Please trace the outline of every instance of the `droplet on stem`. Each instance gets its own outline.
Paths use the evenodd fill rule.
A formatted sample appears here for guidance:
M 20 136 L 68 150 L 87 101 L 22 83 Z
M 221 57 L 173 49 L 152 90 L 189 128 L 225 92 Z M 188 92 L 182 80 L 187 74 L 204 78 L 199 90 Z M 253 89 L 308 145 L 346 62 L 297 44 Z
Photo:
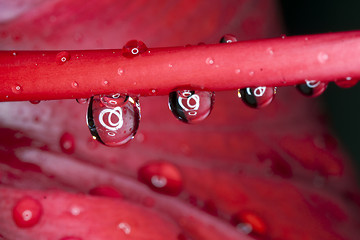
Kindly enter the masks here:
M 327 83 L 315 80 L 305 80 L 305 83 L 301 84 L 299 84 L 295 87 L 304 95 L 310 97 L 316 97 L 320 95 L 325 91 L 327 87 Z
M 238 90 L 238 95 L 247 106 L 254 108 L 260 108 L 264 107 L 268 105 L 272 102 L 276 92 L 276 88 L 271 87 L 267 87 L 261 86 L 263 87 L 250 87 Z
M 137 99 L 119 94 L 115 94 L 111 95 L 101 95 L 95 96 L 90 99 L 87 116 L 87 123 L 90 131 L 94 138 L 100 142 L 108 146 L 119 146 L 124 144 L 133 139 L 138 129 L 140 118 L 140 107 Z
M 142 41 L 135 40 L 131 40 L 125 44 L 122 50 L 122 55 L 125 57 L 131 58 L 139 55 L 147 51 L 148 48 L 147 47 Z
M 212 110 L 215 98 L 215 94 L 209 91 L 189 90 L 178 90 L 180 91 L 171 92 L 169 95 L 169 107 L 175 117 L 182 121 L 186 123 L 196 123 L 201 121 L 207 118 L 210 114 Z

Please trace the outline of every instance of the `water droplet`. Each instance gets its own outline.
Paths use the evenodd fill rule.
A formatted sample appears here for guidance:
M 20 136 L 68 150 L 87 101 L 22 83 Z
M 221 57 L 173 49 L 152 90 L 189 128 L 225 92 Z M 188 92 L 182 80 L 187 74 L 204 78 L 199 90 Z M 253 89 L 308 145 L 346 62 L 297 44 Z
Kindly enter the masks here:
M 282 39 L 285 39 L 286 38 L 286 34 L 282 34 L 280 35 Z
M 123 75 L 124 71 L 122 68 L 118 68 L 118 72 L 117 70 L 118 75 L 121 75 L 119 76 Z
M 14 207 L 12 212 L 13 218 L 14 221 L 17 226 L 21 228 L 27 228 L 32 227 L 37 224 L 40 220 L 43 212 L 41 203 L 37 200 L 32 198 L 33 197 L 24 197 L 18 201 Z
M 235 226 L 241 231 L 242 231 L 247 234 L 255 236 L 263 236 L 267 234 L 267 226 L 264 221 L 257 213 L 250 211 L 242 211 L 232 216 L 231 223 Z
M 75 100 L 80 104 L 84 104 L 88 103 L 89 99 L 87 98 L 79 98 Z
M 326 63 L 329 57 L 326 53 L 322 52 L 320 52 L 317 57 L 318 61 L 322 64 Z
M 142 41 L 135 40 L 131 40 L 125 44 L 122 50 L 122 55 L 125 57 L 131 58 L 139 55 L 147 51 L 148 48 L 147 47 Z
M 59 143 L 60 143 L 60 147 L 63 152 L 67 154 L 71 154 L 74 153 L 75 149 L 75 140 L 72 134 L 65 132 L 61 137 Z
M 15 52 L 13 52 L 12 55 L 15 56 L 18 54 Z
M 170 69 L 171 68 L 174 66 L 171 64 L 168 65 Z
M 122 230 L 126 235 L 129 235 L 131 232 L 131 228 L 129 224 L 125 222 L 122 222 L 118 224 L 118 228 Z
M 89 190 L 89 193 L 90 195 L 107 197 L 112 198 L 116 198 L 121 199 L 123 198 L 122 195 L 119 190 L 112 186 L 108 185 L 102 185 L 95 187 Z
M 236 37 L 237 36 L 235 36 L 231 34 L 227 34 L 225 35 L 220 39 L 220 43 L 231 43 L 236 42 L 238 41 Z
M 109 85 L 109 82 L 106 80 L 105 79 L 102 83 L 102 85 L 106 87 L 107 86 Z
M 215 98 L 215 93 L 208 91 L 202 91 L 194 90 L 196 91 L 186 90 L 178 90 L 180 91 L 171 92 L 169 95 L 169 107 L 175 117 L 182 121 L 186 123 L 194 123 L 202 121 L 208 117 L 212 110 Z
M 249 88 L 239 89 L 238 92 L 238 96 L 242 99 L 244 103 L 250 107 L 255 108 L 260 108 L 264 107 L 268 105 L 272 102 L 276 92 L 276 88 L 270 87 L 247 87 Z
M 269 55 L 273 55 L 274 53 L 273 49 L 270 47 L 266 49 L 266 51 Z
M 38 100 L 33 100 L 29 101 L 31 104 L 38 104 L 42 101 Z
M 255 72 L 254 71 L 250 71 L 249 74 L 249 76 L 254 76 Z
M 12 92 L 16 94 L 20 94 L 23 90 L 21 86 L 17 84 L 18 85 L 13 86 L 12 88 Z
M 327 83 L 322 82 L 314 80 L 305 80 L 305 83 L 301 84 L 299 84 L 295 87 L 304 95 L 310 97 L 315 97 L 321 95 L 325 90 L 327 86 Z
M 235 73 L 238 74 L 242 73 L 241 72 L 241 69 L 235 69 Z
M 214 60 L 211 58 L 209 57 L 205 60 L 206 64 L 210 65 L 214 64 Z
M 149 187 L 153 190 L 160 193 L 175 196 L 179 195 L 182 190 L 183 186 L 183 181 L 180 172 L 177 167 L 172 164 L 165 162 L 153 162 L 145 165 L 141 167 L 138 171 L 138 179 Z
M 335 81 L 335 84 L 340 87 L 343 88 L 350 88 L 354 86 L 358 83 L 359 80 L 351 77 L 347 77 L 344 79 L 340 79 Z
M 74 216 L 79 216 L 81 212 L 81 208 L 77 206 L 73 206 L 72 208 L 71 206 L 70 213 Z
M 70 56 L 71 57 L 69 52 L 65 51 L 63 51 L 61 52 L 56 55 L 56 62 L 60 65 L 61 65 L 70 60 Z
M 67 236 L 60 239 L 61 240 L 82 240 L 82 238 L 71 236 Z
M 100 142 L 108 146 L 117 146 L 122 145 L 133 139 L 138 129 L 140 118 L 140 108 L 138 99 L 127 96 L 124 96 L 120 94 L 115 94 L 111 95 L 94 96 L 90 100 L 87 117 L 87 121 L 89 129 L 94 138 Z
M 72 87 L 76 89 L 77 88 L 79 87 L 79 83 L 75 81 L 73 81 L 71 85 L 72 85 Z

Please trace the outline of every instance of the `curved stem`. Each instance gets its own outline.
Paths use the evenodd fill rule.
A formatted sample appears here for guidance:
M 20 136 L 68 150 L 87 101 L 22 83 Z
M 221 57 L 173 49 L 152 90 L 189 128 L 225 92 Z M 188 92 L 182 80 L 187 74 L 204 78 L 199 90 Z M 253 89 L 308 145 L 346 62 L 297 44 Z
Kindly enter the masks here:
M 2 81 L 0 96 L 0 101 L 45 100 L 89 97 L 97 94 L 117 92 L 140 95 L 164 95 L 179 87 L 190 87 L 218 91 L 234 89 L 252 86 L 281 86 L 294 85 L 308 79 L 323 81 L 331 81 L 348 77 L 360 79 L 360 31 L 353 31 L 327 34 L 287 37 L 249 41 L 226 44 L 202 45 L 194 46 L 150 49 L 139 56 L 129 58 L 122 56 L 122 50 L 89 50 L 69 51 L 60 54 L 65 54 L 66 58 L 65 62 L 58 62 L 59 51 L 0 51 L 0 74 Z

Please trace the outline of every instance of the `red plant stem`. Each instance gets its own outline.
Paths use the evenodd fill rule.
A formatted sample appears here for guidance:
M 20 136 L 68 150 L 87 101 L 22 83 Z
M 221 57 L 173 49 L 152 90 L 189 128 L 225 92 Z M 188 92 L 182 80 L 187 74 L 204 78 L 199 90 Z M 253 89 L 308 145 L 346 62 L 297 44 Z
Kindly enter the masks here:
M 294 85 L 305 80 L 331 81 L 348 77 L 355 78 L 360 78 L 360 31 L 347 32 L 247 41 L 227 44 L 202 45 L 187 47 L 178 47 L 150 49 L 139 56 L 131 58 L 122 57 L 122 49 L 108 50 L 91 50 L 69 51 L 71 58 L 63 64 L 59 64 L 56 60 L 56 56 L 60 51 L 0 51 L 0 73 L 2 84 L 0 91 L 0 101 L 7 101 L 66 99 L 71 98 L 83 98 L 98 94 L 119 92 L 123 93 L 145 95 L 164 95 L 179 87 L 198 88 L 218 91 L 234 89 L 251 86 L 279 86 Z

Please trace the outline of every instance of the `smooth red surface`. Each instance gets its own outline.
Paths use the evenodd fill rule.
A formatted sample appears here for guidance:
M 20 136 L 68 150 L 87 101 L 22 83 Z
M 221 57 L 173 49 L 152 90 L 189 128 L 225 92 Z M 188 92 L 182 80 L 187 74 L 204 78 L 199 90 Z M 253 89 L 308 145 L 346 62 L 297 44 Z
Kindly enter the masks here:
M 240 102 L 235 91 L 217 92 L 215 106 L 210 116 L 202 124 L 186 125 L 174 118 L 168 108 L 166 96 L 141 98 L 142 118 L 136 138 L 124 146 L 109 149 L 91 138 L 85 122 L 86 104 L 77 104 L 74 100 L 44 101 L 36 105 L 26 102 L 0 103 L 0 237 L 6 239 L 59 239 L 72 236 L 82 239 L 172 239 L 213 240 L 264 239 L 357 239 L 359 235 L 359 196 L 352 165 L 340 142 L 334 138 L 328 128 L 326 115 L 315 99 L 304 98 L 293 88 L 280 88 L 273 103 L 260 110 L 250 109 Z M 119 50 L 129 39 L 143 40 L 149 47 L 194 45 L 199 42 L 216 43 L 225 33 L 232 33 L 242 40 L 279 36 L 281 32 L 277 12 L 273 1 L 216 1 L 117 1 L 113 0 L 101 1 L 38 1 L 24 3 L 15 10 L 7 1 L 1 10 L 0 47 L 6 50 L 49 50 L 110 48 Z M 141 167 L 159 160 L 177 167 L 182 179 L 182 191 L 177 197 L 156 192 L 138 180 L 138 172 Z M 17 201 L 25 196 L 29 196 L 40 201 L 43 209 L 41 220 L 33 228 L 21 229 L 12 221 L 12 210 Z M 319 42 L 313 56 L 308 56 L 314 64 L 333 64 L 334 68 L 325 73 L 319 67 L 318 74 L 346 73 L 348 67 L 354 67 L 357 63 L 352 56 L 352 65 L 346 66 L 332 61 L 330 43 Z M 91 83 L 91 77 L 107 71 L 106 64 L 94 66 L 97 73 L 71 76 L 71 81 L 56 82 L 79 92 L 86 91 L 81 87 Z M 232 225 L 232 217 L 239 213 L 247 213 L 245 220 L 252 223 L 254 231 L 247 234 Z M 160 79 L 148 77 L 142 81 L 152 88 L 137 89 L 153 95 L 161 94 L 166 85 L 158 85 Z M 121 193 L 122 198 L 88 195 L 100 186 L 110 186 Z M 62 149 L 60 141 L 66 132 L 74 138 L 74 151 L 70 155 Z M 34 89 L 48 88 L 38 83 L 51 83 L 51 77 L 43 82 L 32 77 Z M 224 83 L 216 74 L 207 80 L 219 87 Z M 17 83 L 13 90 L 21 95 L 29 89 Z M 74 59 L 72 54 L 70 60 L 57 67 L 69 70 Z M 113 73 L 119 76 L 128 72 L 117 65 Z M 47 96 L 61 94 L 53 87 L 46 90 Z M 188 76 L 185 64 L 182 72 L 178 72 L 177 79 Z M 97 79 L 101 85 L 108 80 L 110 92 L 112 79 Z M 278 53 L 273 49 L 266 49 L 269 55 Z M 309 62 L 304 62 L 304 72 L 297 75 L 305 74 Z M 294 44 L 293 51 L 298 52 L 299 44 Z M 200 71 L 191 81 L 201 78 Z M 290 63 L 285 70 L 293 73 Z M 153 75 L 159 70 L 152 67 Z M 145 58 L 137 56 L 132 61 Z M 88 83 L 82 76 L 90 77 Z M 290 60 L 291 55 L 282 55 Z M 173 81 L 168 78 L 164 84 Z

